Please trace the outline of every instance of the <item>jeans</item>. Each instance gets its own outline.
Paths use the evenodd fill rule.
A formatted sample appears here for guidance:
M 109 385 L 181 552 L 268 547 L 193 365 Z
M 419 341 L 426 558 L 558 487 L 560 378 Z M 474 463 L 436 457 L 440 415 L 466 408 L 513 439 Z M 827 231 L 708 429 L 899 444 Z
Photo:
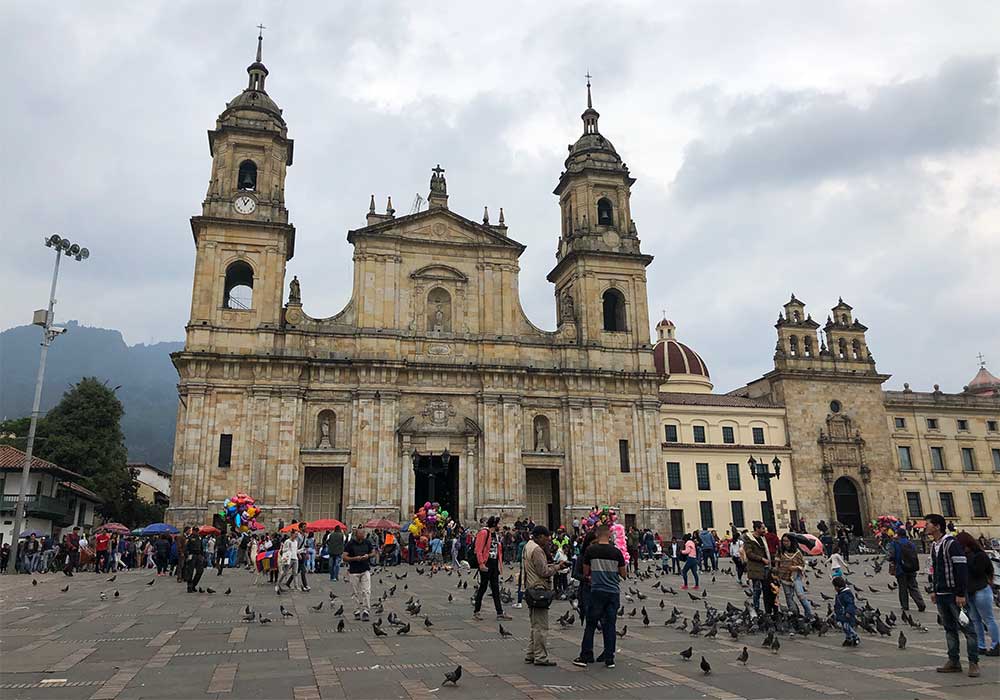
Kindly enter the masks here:
M 316 559 L 315 550 L 307 550 L 306 561 L 306 568 L 309 573 L 314 573 L 315 569 L 315 563 Z
M 801 603 L 803 609 L 803 613 L 806 618 L 811 618 L 813 615 L 811 605 L 806 595 L 803 582 L 801 575 L 796 575 L 791 583 L 787 583 L 782 581 L 781 585 L 784 592 L 787 606 L 790 610 L 797 610 L 796 599 Z
M 909 598 L 912 597 L 917 606 L 918 610 L 923 611 L 926 607 L 919 589 L 916 578 L 916 573 L 899 573 L 897 569 L 896 577 L 898 585 L 898 595 L 901 607 L 904 611 L 909 609 Z
M 594 636 L 598 623 L 601 623 L 604 648 L 601 655 L 606 661 L 614 661 L 616 645 L 616 625 L 617 613 L 620 603 L 620 594 L 601 591 L 591 590 L 588 597 L 586 624 L 581 644 L 580 658 L 589 662 L 594 659 Z
M 694 576 L 694 585 L 699 587 L 700 583 L 698 568 L 698 563 L 696 558 L 689 556 L 687 560 L 684 562 L 681 574 L 683 578 L 684 585 L 688 586 L 688 571 L 692 572 Z
M 330 555 L 330 580 L 334 581 L 339 580 L 339 575 L 342 559 L 342 555 Z
M 949 660 L 956 664 L 960 663 L 961 650 L 959 634 L 963 634 L 966 638 L 968 659 L 970 663 L 978 663 L 978 651 L 976 635 L 971 624 L 963 631 L 960 626 L 959 621 L 960 610 L 953 595 L 944 595 L 938 594 L 936 604 L 945 632 Z
M 845 634 L 845 637 L 849 642 L 860 638 L 859 637 L 854 628 L 852 623 L 847 621 L 842 621 L 840 624 Z
M 480 580 L 478 589 L 476 593 L 474 612 L 478 613 L 481 609 L 483 598 L 487 587 L 490 588 L 497 616 L 504 613 L 500 599 L 499 586 L 499 567 L 497 559 L 488 559 L 486 567 L 486 571 L 479 570 Z
M 967 601 L 968 613 L 970 624 L 976 631 L 979 649 L 988 649 L 1000 643 L 1000 630 L 994 617 L 993 608 L 993 599 L 991 589 L 988 585 L 978 591 L 968 594 Z M 989 648 L 986 644 L 986 632 L 984 626 L 989 628 L 989 633 L 993 643 Z

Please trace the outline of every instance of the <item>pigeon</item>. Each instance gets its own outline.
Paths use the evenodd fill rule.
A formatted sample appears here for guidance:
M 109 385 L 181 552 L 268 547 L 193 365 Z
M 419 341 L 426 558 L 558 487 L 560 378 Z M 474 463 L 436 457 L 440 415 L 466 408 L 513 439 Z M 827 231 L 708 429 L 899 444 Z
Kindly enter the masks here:
M 380 627 L 376 624 L 372 625 L 375 636 L 378 637 L 388 636 L 386 632 Z
M 279 606 L 280 613 L 282 617 L 287 618 L 294 617 L 294 615 L 283 607 L 283 605 Z
M 825 593 L 824 592 L 820 592 L 821 597 L 824 601 L 828 601 L 833 600 L 833 598 Z
M 203 588 L 199 587 L 197 589 L 198 594 L 199 593 L 205 593 L 205 591 Z
M 773 630 L 767 634 L 767 635 L 763 641 L 762 647 L 769 648 L 775 640 L 775 636 Z
M 460 664 L 455 670 L 451 672 L 447 672 L 445 676 L 445 680 L 442 684 L 450 682 L 454 685 L 457 685 L 457 683 L 460 679 L 462 675 L 462 667 Z
M 105 592 L 103 591 L 102 590 L 99 594 L 99 598 L 103 601 L 107 599 L 107 596 Z
M 232 587 L 228 587 L 224 593 L 224 595 L 230 595 L 232 591 L 231 588 Z
M 119 592 L 120 591 L 116 590 L 114 592 L 114 597 L 117 598 L 120 596 Z
M 688 648 L 678 653 L 685 661 L 690 661 L 693 653 L 693 647 L 688 647 Z
M 343 605 L 341 604 L 337 610 L 334 613 L 335 616 L 339 616 L 343 614 Z
M 665 604 L 664 600 L 661 599 L 659 602 L 659 606 L 662 610 L 663 609 L 665 608 Z
M 428 616 L 425 616 L 424 622 L 424 626 L 428 628 L 433 626 L 433 624 L 429 618 Z
M 345 625 L 345 621 L 341 618 L 338 622 L 337 628 L 336 629 L 338 633 L 342 633 L 344 631 Z
M 256 618 L 257 614 L 255 611 L 251 611 L 243 617 L 243 622 L 253 622 Z
M 311 606 L 311 609 L 315 611 L 321 611 L 324 604 L 324 601 L 320 601 L 316 606 Z
M 36 579 L 32 579 L 32 585 L 37 587 L 38 583 Z
M 748 650 L 746 646 L 744 646 L 740 654 L 737 659 L 741 663 L 746 666 L 749 657 Z
M 251 613 L 251 608 L 248 603 L 245 608 L 244 613 L 248 615 Z
M 205 589 L 208 594 L 212 594 L 216 593 L 216 591 L 210 587 L 206 587 L 206 589 Z
M 453 595 L 450 593 L 449 592 L 448 598 L 448 602 L 451 603 L 453 602 Z
M 272 622 L 271 618 L 264 617 L 262 614 L 259 619 L 259 623 L 263 625 Z
M 68 583 L 64 588 L 60 589 L 62 593 L 68 592 L 68 591 L 70 587 Z
M 901 629 L 897 641 L 899 650 L 904 650 L 906 647 L 907 639 L 905 635 Z
M 332 601 L 337 598 L 336 594 L 334 592 L 330 591 L 329 594 L 329 599 Z
M 627 635 L 628 629 L 628 625 L 624 625 L 622 629 L 617 631 L 617 635 L 619 638 L 623 638 Z
M 404 635 L 408 634 L 411 628 L 410 623 L 406 623 L 398 628 L 396 631 L 396 635 Z
M 113 575 L 109 578 L 105 580 L 108 582 L 114 582 L 116 579 L 116 573 L 115 575 Z
M 150 586 L 154 585 L 156 578 L 152 579 L 145 585 Z
M 650 623 L 650 619 L 646 613 L 644 612 L 642 620 L 643 625 L 647 627 L 648 627 Z
M 711 666 L 710 664 L 703 655 L 701 659 L 700 667 L 704 675 L 709 675 L 711 672 Z
M 775 636 L 770 646 L 771 651 L 775 654 L 777 654 L 780 648 L 780 640 Z
M 880 636 L 891 636 L 891 630 L 879 617 L 875 617 L 875 625 L 876 629 Z
M 505 638 L 514 636 L 504 628 L 502 624 L 499 624 L 498 627 L 501 638 Z

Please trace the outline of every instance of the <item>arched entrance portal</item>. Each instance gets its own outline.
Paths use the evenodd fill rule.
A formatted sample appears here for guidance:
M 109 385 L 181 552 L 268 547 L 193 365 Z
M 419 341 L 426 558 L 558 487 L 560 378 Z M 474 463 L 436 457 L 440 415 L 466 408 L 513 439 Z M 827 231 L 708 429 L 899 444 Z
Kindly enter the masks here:
M 419 455 L 414 466 L 415 479 L 413 512 L 422 507 L 425 502 L 440 502 L 440 508 L 447 511 L 457 519 L 459 511 L 459 457 L 450 454 L 446 463 L 440 455 Z
M 838 521 L 851 529 L 856 536 L 863 536 L 863 524 L 859 494 L 855 484 L 849 477 L 841 477 L 835 481 L 833 488 L 836 516 Z

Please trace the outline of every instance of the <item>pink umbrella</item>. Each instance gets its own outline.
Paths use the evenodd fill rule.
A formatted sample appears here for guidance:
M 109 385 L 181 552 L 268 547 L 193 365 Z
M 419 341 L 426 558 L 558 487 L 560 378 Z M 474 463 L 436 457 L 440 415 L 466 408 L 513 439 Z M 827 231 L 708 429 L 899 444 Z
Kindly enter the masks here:
M 807 555 L 817 556 L 824 554 L 824 547 L 821 541 L 815 535 L 800 533 L 793 533 L 793 538 L 798 544 L 803 553 Z

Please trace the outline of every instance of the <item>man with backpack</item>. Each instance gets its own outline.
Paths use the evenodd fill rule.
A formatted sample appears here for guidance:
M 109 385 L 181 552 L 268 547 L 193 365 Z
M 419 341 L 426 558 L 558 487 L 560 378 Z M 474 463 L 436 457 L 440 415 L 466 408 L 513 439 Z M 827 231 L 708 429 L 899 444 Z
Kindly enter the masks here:
M 491 516 L 480 530 L 475 539 L 474 550 L 470 555 L 470 564 L 474 562 L 479 571 L 480 581 L 476 594 L 473 618 L 479 621 L 483 619 L 480 612 L 486 589 L 490 588 L 498 621 L 511 620 L 510 616 L 506 615 L 502 606 L 499 587 L 499 577 L 503 564 L 503 545 L 498 531 L 500 521 L 497 516 Z
M 901 607 L 903 611 L 909 611 L 909 600 L 911 596 L 916 604 L 919 612 L 924 612 L 926 607 L 917 583 L 917 575 L 920 567 L 916 547 L 908 538 L 908 533 L 904 527 L 899 527 L 894 532 L 894 538 L 890 544 L 886 557 L 889 561 L 890 575 L 895 575 L 898 585 L 898 594 Z

